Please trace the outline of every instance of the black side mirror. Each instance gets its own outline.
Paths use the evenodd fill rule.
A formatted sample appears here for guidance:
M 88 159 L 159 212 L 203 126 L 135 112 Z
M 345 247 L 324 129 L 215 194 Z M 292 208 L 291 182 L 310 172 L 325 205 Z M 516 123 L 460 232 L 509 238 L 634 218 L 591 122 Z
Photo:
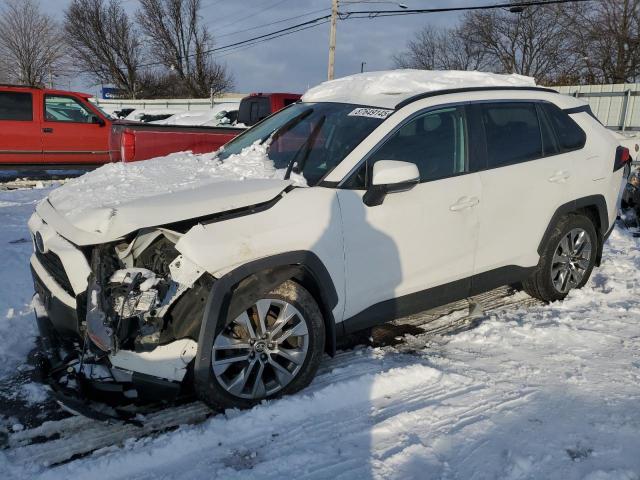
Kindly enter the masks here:
M 91 118 L 91 123 L 93 124 L 97 124 L 101 127 L 103 127 L 107 124 L 106 123 L 101 117 L 94 115 L 92 115 Z

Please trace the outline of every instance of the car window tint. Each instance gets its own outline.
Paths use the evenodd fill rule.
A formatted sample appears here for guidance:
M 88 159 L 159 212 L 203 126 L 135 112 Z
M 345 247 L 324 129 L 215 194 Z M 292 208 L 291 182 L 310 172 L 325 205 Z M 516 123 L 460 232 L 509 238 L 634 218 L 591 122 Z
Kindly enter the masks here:
M 381 160 L 395 160 L 415 163 L 419 169 L 421 182 L 429 181 L 449 177 L 465 171 L 466 149 L 465 120 L 461 109 L 455 108 L 449 108 L 420 115 L 399 128 L 370 158 L 367 163 L 371 169 L 375 162 Z
M 535 107 L 534 103 L 507 102 L 503 103 L 487 104 L 482 106 L 482 116 L 485 129 L 489 169 L 518 163 L 542 157 L 542 141 Z
M 0 120 L 25 121 L 29 121 L 33 120 L 33 115 L 32 96 L 30 93 L 14 92 L 0 92 Z
M 579 149 L 583 147 L 586 141 L 586 134 L 568 115 L 555 105 L 551 104 L 544 104 L 543 108 L 549 118 L 557 136 L 561 147 L 564 151 Z
M 544 156 L 551 156 L 560 153 L 561 149 L 558 140 L 552 127 L 550 121 L 541 104 L 537 104 L 537 111 L 540 124 L 540 128 L 542 139 L 542 144 Z
M 71 97 L 50 95 L 45 95 L 45 121 L 84 123 L 93 123 L 95 115 L 79 102 Z

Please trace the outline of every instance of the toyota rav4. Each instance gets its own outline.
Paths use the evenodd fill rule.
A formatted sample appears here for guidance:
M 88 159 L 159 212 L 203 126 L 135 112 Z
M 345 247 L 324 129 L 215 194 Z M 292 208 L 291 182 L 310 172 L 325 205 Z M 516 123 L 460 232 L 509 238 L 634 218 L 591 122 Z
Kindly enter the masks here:
M 310 90 L 302 100 L 270 116 L 229 143 L 214 158 L 215 167 L 235 171 L 242 161 L 267 164 L 268 178 L 227 178 L 196 184 L 209 166 L 178 180 L 166 173 L 153 189 L 126 178 L 129 172 L 153 167 L 155 161 L 118 166 L 119 178 L 99 169 L 89 175 L 112 183 L 82 194 L 83 177 L 58 189 L 38 205 L 29 223 L 35 244 L 31 263 L 36 293 L 34 303 L 52 384 L 65 400 L 76 394 L 121 405 L 194 393 L 214 407 L 248 407 L 259 401 L 298 391 L 310 383 L 325 353 L 334 354 L 339 337 L 504 285 L 520 284 L 528 294 L 545 301 L 562 300 L 571 289 L 582 287 L 601 260 L 603 245 L 614 225 L 628 150 L 620 146 L 581 100 L 538 87 L 525 77 L 462 72 L 399 71 L 363 74 L 328 82 Z M 125 196 L 101 203 L 105 195 L 131 184 Z

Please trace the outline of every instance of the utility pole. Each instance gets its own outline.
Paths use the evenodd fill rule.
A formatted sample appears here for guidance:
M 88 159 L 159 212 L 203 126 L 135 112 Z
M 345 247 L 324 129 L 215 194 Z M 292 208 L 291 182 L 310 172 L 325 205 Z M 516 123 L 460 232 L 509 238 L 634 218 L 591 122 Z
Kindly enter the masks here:
M 364 71 L 364 67 L 366 64 L 366 62 L 361 62 L 361 71 L 359 72 L 363 73 Z
M 336 47 L 336 31 L 338 11 L 338 0 L 332 0 L 331 26 L 330 27 L 329 50 L 328 73 L 328 80 L 333 80 L 334 78 L 335 49 Z

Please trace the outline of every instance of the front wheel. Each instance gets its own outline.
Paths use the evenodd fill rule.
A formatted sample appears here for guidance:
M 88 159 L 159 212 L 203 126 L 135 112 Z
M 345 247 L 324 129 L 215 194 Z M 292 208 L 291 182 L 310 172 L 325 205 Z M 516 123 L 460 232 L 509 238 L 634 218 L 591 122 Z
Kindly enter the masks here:
M 576 288 L 582 288 L 587 282 L 595 265 L 598 248 L 598 238 L 593 223 L 588 217 L 577 214 L 571 214 L 562 218 L 555 227 L 544 248 L 539 263 L 531 277 L 523 283 L 523 289 L 530 295 L 545 301 L 552 301 L 564 299 L 570 290 Z
M 262 400 L 296 392 L 307 386 L 314 377 L 320 363 L 324 349 L 325 335 L 324 323 L 319 307 L 310 293 L 300 285 L 292 281 L 287 281 L 249 306 L 236 317 L 228 320 L 226 325 L 211 344 L 210 387 L 205 401 L 214 407 L 231 408 L 248 408 Z

